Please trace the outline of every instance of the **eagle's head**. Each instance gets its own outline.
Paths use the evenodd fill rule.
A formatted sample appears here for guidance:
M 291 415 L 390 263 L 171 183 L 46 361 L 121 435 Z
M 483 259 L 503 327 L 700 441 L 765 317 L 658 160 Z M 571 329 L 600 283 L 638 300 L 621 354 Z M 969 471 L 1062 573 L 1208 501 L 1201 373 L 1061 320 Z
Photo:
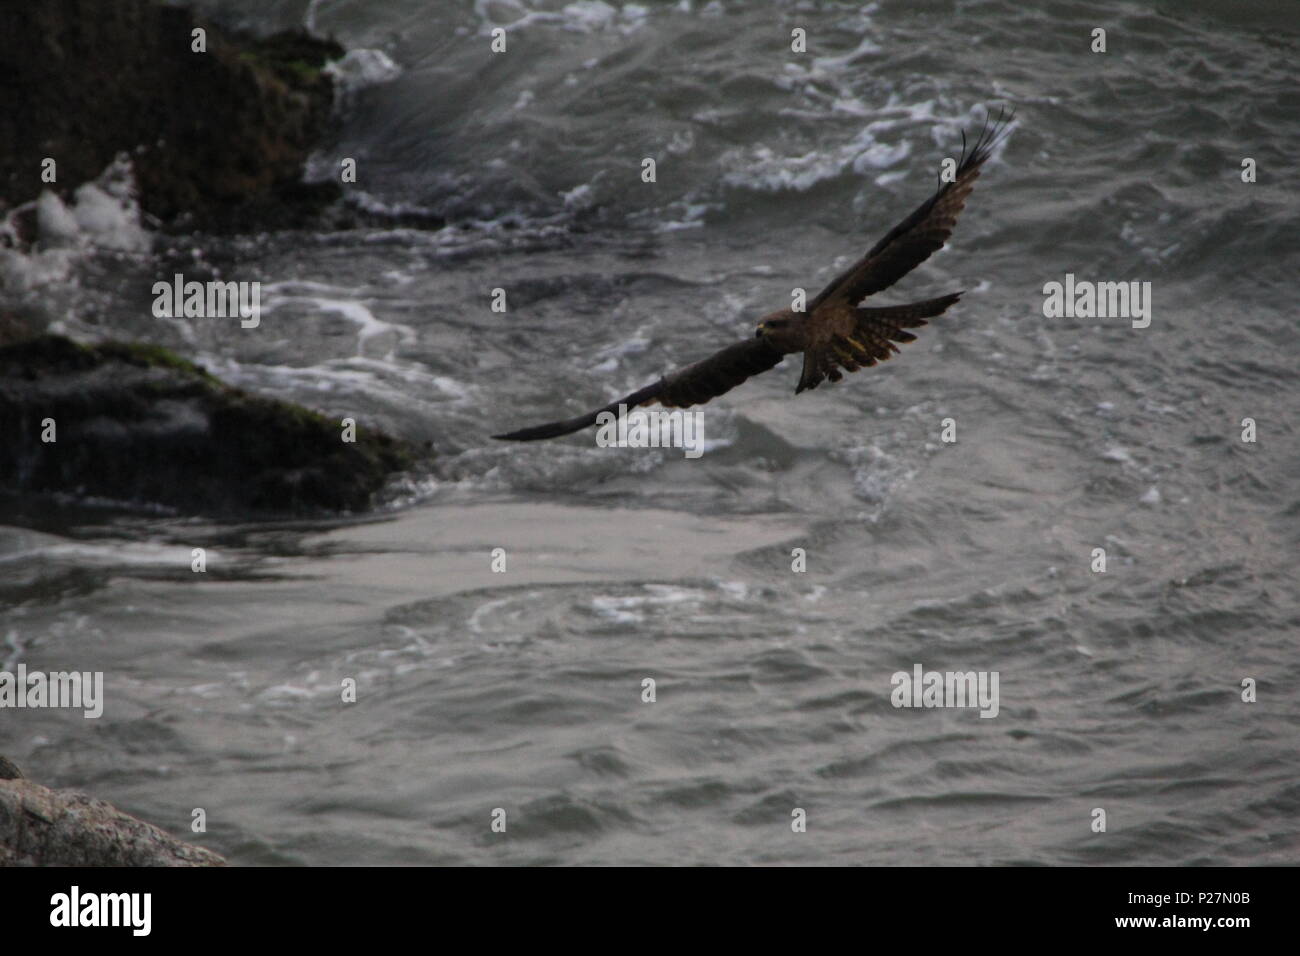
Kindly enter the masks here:
M 756 337 L 765 339 L 774 346 L 780 348 L 791 340 L 796 331 L 795 316 L 791 309 L 785 309 L 770 314 L 759 321 L 755 333 Z

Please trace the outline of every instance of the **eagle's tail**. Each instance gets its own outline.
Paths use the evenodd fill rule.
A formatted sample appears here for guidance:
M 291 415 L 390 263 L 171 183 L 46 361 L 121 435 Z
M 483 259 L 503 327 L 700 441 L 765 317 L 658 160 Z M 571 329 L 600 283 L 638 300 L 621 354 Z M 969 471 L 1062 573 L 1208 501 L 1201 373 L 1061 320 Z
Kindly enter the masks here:
M 828 348 L 805 352 L 803 372 L 795 393 L 817 387 L 826 377 L 835 383 L 842 378 L 841 370 L 851 372 L 887 359 L 899 350 L 894 343 L 909 343 L 917 337 L 904 329 L 927 325 L 926 320 L 940 315 L 960 298 L 961 292 L 937 298 L 898 306 L 880 307 L 860 307 L 856 309 L 856 326 L 852 335 L 836 337 Z
M 961 298 L 962 291 L 937 298 L 898 306 L 880 307 L 860 307 L 856 309 L 859 331 L 870 332 L 898 342 L 911 342 L 916 337 L 908 333 L 899 333 L 899 329 L 920 327 L 928 323 L 924 320 L 939 316 Z

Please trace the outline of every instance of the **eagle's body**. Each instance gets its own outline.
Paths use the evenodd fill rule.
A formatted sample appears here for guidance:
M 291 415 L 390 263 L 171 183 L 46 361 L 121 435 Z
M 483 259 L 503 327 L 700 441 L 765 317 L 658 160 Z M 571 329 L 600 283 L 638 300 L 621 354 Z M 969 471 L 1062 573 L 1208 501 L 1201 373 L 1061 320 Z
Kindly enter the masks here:
M 830 283 L 801 313 L 785 308 L 761 318 L 754 335 L 589 414 L 493 437 L 506 440 L 534 440 L 561 436 L 595 424 L 600 413 L 654 403 L 681 408 L 704 403 L 778 364 L 786 354 L 803 353 L 803 369 L 795 394 L 818 386 L 825 378 L 837 383 L 844 373 L 875 365 L 898 351 L 897 344 L 916 340 L 906 329 L 924 326 L 959 299 L 961 292 L 900 306 L 862 307 L 860 301 L 892 285 L 944 245 L 983 165 L 1007 124 L 1000 121 L 985 128 L 968 154 L 965 149 L 951 182 L 943 182 L 935 194 L 889 232 L 868 253 Z

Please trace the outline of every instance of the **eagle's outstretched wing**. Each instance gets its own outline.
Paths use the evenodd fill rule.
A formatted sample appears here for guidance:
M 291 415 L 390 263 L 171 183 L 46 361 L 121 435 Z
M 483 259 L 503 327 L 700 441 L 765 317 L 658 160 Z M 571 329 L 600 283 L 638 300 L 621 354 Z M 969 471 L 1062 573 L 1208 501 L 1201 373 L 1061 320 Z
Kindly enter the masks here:
M 732 389 L 751 377 L 771 369 L 782 360 L 783 354 L 761 338 L 750 338 L 727 347 L 705 359 L 690 365 L 604 407 L 575 418 L 527 428 L 493 437 L 502 440 L 528 441 L 552 438 L 572 433 L 595 424 L 599 415 L 604 412 L 617 413 L 621 404 L 630 409 L 639 405 L 658 403 L 668 407 L 681 408 L 704 403 Z
M 1006 115 L 1004 110 L 991 125 L 986 118 L 984 127 L 969 154 L 963 132 L 963 152 L 952 181 L 943 183 L 931 197 L 891 230 L 859 260 L 838 276 L 808 304 L 808 311 L 813 312 L 823 303 L 834 298 L 854 306 L 864 298 L 889 287 L 941 248 L 949 237 L 982 166 L 1005 133 L 1014 114 Z

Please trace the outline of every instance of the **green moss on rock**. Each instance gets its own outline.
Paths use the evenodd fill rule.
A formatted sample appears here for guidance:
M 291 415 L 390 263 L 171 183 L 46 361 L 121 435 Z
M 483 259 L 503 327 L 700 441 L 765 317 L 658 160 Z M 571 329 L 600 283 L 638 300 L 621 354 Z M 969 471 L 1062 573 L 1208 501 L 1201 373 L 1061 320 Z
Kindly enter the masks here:
M 226 30 L 185 8 L 149 0 L 44 0 L 6 5 L 0 39 L 0 210 L 27 202 L 49 187 L 64 194 L 96 176 L 122 151 L 132 155 L 143 209 L 167 223 L 181 219 L 204 228 L 227 229 L 309 217 L 340 194 L 338 189 L 301 190 L 300 183 L 306 156 L 332 120 L 333 82 L 322 66 L 345 53 L 336 42 L 295 30 L 260 39 Z M 46 156 L 58 160 L 58 185 L 51 186 L 40 179 L 41 162 Z M 206 52 L 193 51 L 192 31 L 200 26 L 207 32 Z
M 365 510 L 391 475 L 420 466 L 428 457 L 424 450 L 374 429 L 358 426 L 355 442 L 342 442 L 342 424 L 301 406 L 253 394 L 222 383 L 199 366 L 163 348 L 147 344 L 112 342 L 87 346 L 59 336 L 44 335 L 0 348 L 0 427 L 13 454 L 0 458 L 0 487 L 23 493 L 57 492 L 171 506 L 184 511 L 209 514 L 250 513 L 295 514 Z M 44 420 L 54 420 L 57 442 L 41 441 Z
M 144 367 L 168 368 L 198 377 L 216 383 L 216 379 L 200 366 L 161 346 L 144 343 L 129 343 L 117 341 L 109 341 L 87 351 L 98 357 L 116 359 Z

